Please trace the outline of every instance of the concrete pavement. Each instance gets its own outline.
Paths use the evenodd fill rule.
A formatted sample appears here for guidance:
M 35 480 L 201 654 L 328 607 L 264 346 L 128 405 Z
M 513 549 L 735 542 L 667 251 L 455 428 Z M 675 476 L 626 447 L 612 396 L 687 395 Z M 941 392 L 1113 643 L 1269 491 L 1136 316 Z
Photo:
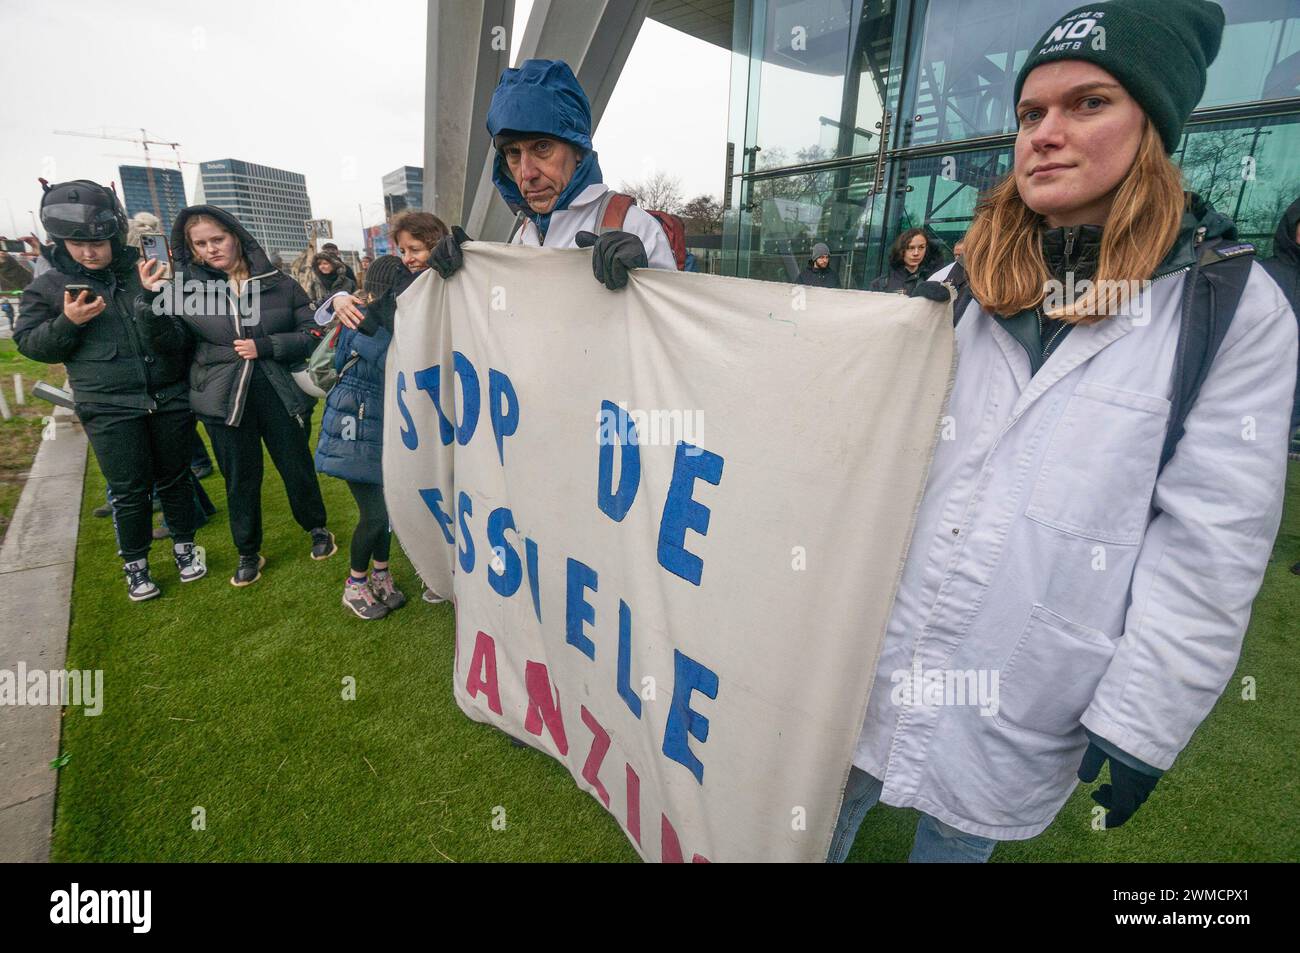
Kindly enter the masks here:
M 80 426 L 67 416 L 59 415 L 54 439 L 42 441 L 0 553 L 0 669 L 16 673 L 19 661 L 29 670 L 58 671 L 65 667 L 75 555 L 88 443 Z M 44 862 L 49 860 L 57 772 L 48 765 L 58 755 L 61 708 L 55 705 L 0 705 L 0 862 Z

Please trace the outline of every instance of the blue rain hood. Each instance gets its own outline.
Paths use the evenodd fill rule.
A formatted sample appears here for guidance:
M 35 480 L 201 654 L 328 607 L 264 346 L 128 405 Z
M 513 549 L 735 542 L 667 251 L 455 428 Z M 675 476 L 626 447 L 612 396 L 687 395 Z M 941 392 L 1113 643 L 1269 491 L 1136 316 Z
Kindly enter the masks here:
M 567 63 L 556 60 L 526 60 L 520 67 L 505 70 L 493 95 L 486 122 L 489 133 L 493 138 L 503 132 L 538 133 L 575 145 L 582 157 L 571 179 L 560 195 L 553 211 L 567 209 L 572 200 L 591 184 L 604 182 L 591 139 L 591 111 L 587 96 Z M 513 210 L 524 209 L 544 237 L 552 213 L 540 214 L 531 212 L 505 166 L 504 156 L 498 151 L 494 160 L 493 181 L 502 197 Z

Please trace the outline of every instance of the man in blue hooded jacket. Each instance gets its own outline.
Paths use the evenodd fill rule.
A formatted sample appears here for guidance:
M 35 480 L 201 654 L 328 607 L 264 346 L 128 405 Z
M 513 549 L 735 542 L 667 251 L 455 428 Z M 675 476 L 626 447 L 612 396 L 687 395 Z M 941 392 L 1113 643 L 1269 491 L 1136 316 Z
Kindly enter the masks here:
M 504 72 L 490 104 L 486 122 L 496 150 L 493 181 L 516 216 L 509 243 L 562 248 L 593 247 L 593 271 L 597 279 L 612 290 L 626 286 L 629 271 L 637 267 L 676 269 L 673 251 L 659 223 L 644 210 L 630 205 L 618 223 L 618 206 L 610 207 L 614 192 L 605 185 L 591 139 L 591 113 L 588 98 L 566 62 L 536 59 Z M 446 279 L 462 266 L 461 245 L 469 238 L 456 227 L 436 248 L 429 263 Z

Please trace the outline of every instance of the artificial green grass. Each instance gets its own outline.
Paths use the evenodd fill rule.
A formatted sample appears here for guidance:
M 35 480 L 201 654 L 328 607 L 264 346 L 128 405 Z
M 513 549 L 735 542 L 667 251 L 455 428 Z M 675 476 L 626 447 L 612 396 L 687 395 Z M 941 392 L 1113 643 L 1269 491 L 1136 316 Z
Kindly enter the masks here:
M 0 419 L 0 540 L 2 540 L 20 498 L 23 486 L 41 440 L 45 417 L 53 413 L 53 405 L 31 396 L 32 387 L 41 380 L 58 385 L 67 377 L 62 366 L 45 364 L 28 359 L 19 353 L 13 340 L 0 340 L 0 386 L 12 415 L 11 420 Z M 14 374 L 22 374 L 25 402 L 22 406 L 17 403 L 14 382 Z
M 426 605 L 415 573 L 395 543 L 393 569 L 409 603 L 385 619 L 363 623 L 340 603 L 356 507 L 343 481 L 319 478 L 340 551 L 325 562 L 309 559 L 310 540 L 290 518 L 283 485 L 268 459 L 263 493 L 266 567 L 260 582 L 240 590 L 228 584 L 236 562 L 219 474 L 204 482 L 220 512 L 197 536 L 208 553 L 209 577 L 181 588 L 167 543 L 155 543 L 150 563 L 163 597 L 139 605 L 128 602 L 110 521 L 89 516 L 104 499 L 104 482 L 91 454 L 83 503 L 67 668 L 104 669 L 104 711 L 94 718 L 70 708 L 64 718 L 62 751 L 72 757 L 61 771 L 52 856 L 61 861 L 634 860 L 635 855 L 615 821 L 552 760 L 529 749 L 513 748 L 503 733 L 465 718 L 452 698 L 453 615 L 450 604 Z M 193 808 L 206 809 L 206 831 L 192 830 Z M 342 700 L 344 677 L 355 678 L 356 700 Z M 497 807 L 505 809 L 505 829 L 492 827 Z
M 320 478 L 341 552 L 321 563 L 308 558 L 309 540 L 290 518 L 282 484 L 268 460 L 264 495 L 267 565 L 262 581 L 237 591 L 227 581 L 235 566 L 219 475 L 204 483 L 222 512 L 198 536 L 208 551 L 210 577 L 181 589 L 165 543 L 156 545 L 152 563 L 164 597 L 138 606 L 127 602 L 109 521 L 88 515 L 103 499 L 103 482 L 92 455 L 84 498 L 67 665 L 105 670 L 105 708 L 97 718 L 69 709 L 63 724 L 63 752 L 71 756 L 59 782 L 53 856 L 58 861 L 235 860 L 628 861 L 636 858 L 618 824 L 552 760 L 464 717 L 451 698 L 452 609 L 421 603 L 419 582 L 395 543 L 393 570 L 410 603 L 383 621 L 361 622 L 339 604 L 355 507 L 342 481 Z M 1287 571 L 1300 556 L 1300 466 L 1292 463 L 1284 523 L 1251 623 L 1239 669 L 1223 698 L 1144 808 L 1126 827 L 1105 833 L 1091 830 L 1091 785 L 1079 789 L 1049 829 L 1036 839 L 999 845 L 993 861 L 1300 860 L 1295 762 L 1300 685 L 1295 619 L 1300 618 L 1300 579 Z M 879 806 L 865 820 L 850 860 L 900 861 L 909 853 L 916 812 Z M 1259 700 L 1240 701 L 1240 680 L 1255 676 Z M 344 676 L 356 678 L 356 701 L 342 700 Z M 207 830 L 192 830 L 193 808 L 205 808 Z M 506 829 L 493 829 L 496 808 L 505 809 Z

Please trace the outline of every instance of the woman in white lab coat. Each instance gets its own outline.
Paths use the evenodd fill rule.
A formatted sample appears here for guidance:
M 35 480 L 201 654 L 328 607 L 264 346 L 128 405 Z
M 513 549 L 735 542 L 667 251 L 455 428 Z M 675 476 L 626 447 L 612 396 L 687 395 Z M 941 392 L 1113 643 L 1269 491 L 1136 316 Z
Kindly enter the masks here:
M 1232 674 L 1280 518 L 1296 357 L 1296 323 L 1282 294 L 1235 236 L 1235 226 L 1181 186 L 1180 170 L 1168 159 L 1201 92 L 1222 31 L 1223 11 L 1205 0 L 1116 0 L 1063 15 L 1032 50 L 1017 83 L 1018 131 L 1013 172 L 985 196 L 966 240 L 965 286 L 973 298 L 957 317 L 958 371 L 911 542 L 829 857 L 844 860 L 864 814 L 878 801 L 922 812 L 911 860 L 986 861 L 998 841 L 1031 838 L 1047 828 L 1081 779 L 1091 783 L 1108 760 L 1111 780 L 1093 793 L 1112 829 L 1139 808 L 1217 700 Z M 1195 352 L 1175 362 L 1183 325 L 1204 329 L 1223 301 L 1192 293 L 1206 274 L 1225 275 L 1234 267 L 1244 286 L 1224 338 L 1208 348 L 1209 368 L 1168 460 L 1166 438 L 1184 378 L 1195 370 Z

